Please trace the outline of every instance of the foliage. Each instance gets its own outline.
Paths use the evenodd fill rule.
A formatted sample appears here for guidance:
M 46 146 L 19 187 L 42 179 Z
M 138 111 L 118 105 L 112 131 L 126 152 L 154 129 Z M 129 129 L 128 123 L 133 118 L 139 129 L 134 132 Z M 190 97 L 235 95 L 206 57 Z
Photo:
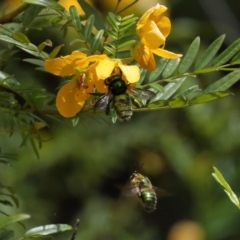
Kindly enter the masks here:
M 214 171 L 214 173 L 212 173 L 213 176 L 218 183 L 223 187 L 225 192 L 233 203 L 240 209 L 240 198 L 238 198 L 236 194 L 233 191 L 230 186 L 224 178 L 223 176 L 216 167 L 213 167 Z
M 69 12 L 56 2 L 52 0 L 34 1 L 36 0 L 24 0 L 23 2 L 28 4 L 24 12 L 20 23 L 7 23 L 0 25 L 0 40 L 10 44 L 6 48 L 1 51 L 1 60 L 7 54 L 12 57 L 16 52 L 16 48 L 26 52 L 36 58 L 22 59 L 37 66 L 36 69 L 44 71 L 44 61 L 48 59 L 53 59 L 59 52 L 64 44 L 59 45 L 52 50 L 49 54 L 44 51 L 47 46 L 52 46 L 52 42 L 48 39 L 37 46 L 30 41 L 27 35 L 26 29 L 40 29 L 52 27 L 56 27 L 62 30 L 65 35 L 69 27 L 74 28 L 78 35 L 78 38 L 71 40 L 70 45 L 77 44 L 81 46 L 76 48 L 79 51 L 85 52 L 90 55 L 95 54 L 109 53 L 110 58 L 119 57 L 117 58 L 125 59 L 130 57 L 130 48 L 138 41 L 136 37 L 132 32 L 138 18 L 133 15 L 122 17 L 110 12 L 107 17 L 107 26 L 102 17 L 84 0 L 78 0 L 86 15 L 80 18 L 75 6 L 71 6 Z M 195 61 L 200 45 L 200 38 L 198 37 L 193 41 L 188 50 L 181 59 L 174 59 L 158 58 L 155 70 L 146 73 L 137 84 L 137 87 L 141 89 L 151 89 L 155 92 L 156 96 L 149 101 L 142 100 L 142 107 L 133 109 L 133 111 L 144 111 L 159 110 L 167 108 L 181 108 L 216 100 L 230 95 L 229 88 L 240 79 L 239 64 L 239 60 L 240 40 L 238 39 L 223 51 L 218 53 L 225 36 L 221 36 L 212 43 L 205 52 Z M 20 83 L 21 79 L 17 80 L 6 72 L 1 71 L 1 106 L 3 126 L 10 135 L 16 132 L 20 132 L 22 139 L 21 147 L 29 141 L 38 156 L 38 151 L 34 139 L 37 139 L 40 148 L 42 140 L 39 130 L 48 126 L 41 116 L 48 115 L 58 115 L 53 104 L 54 95 L 43 90 L 32 86 L 27 87 Z M 182 84 L 188 80 L 191 82 L 192 77 L 196 78 L 200 75 L 217 71 L 226 72 L 225 76 L 216 80 L 208 86 L 202 89 L 199 85 L 193 84 L 177 93 Z M 91 111 L 96 100 L 96 97 L 92 96 L 86 103 L 79 114 L 73 119 L 81 119 L 83 113 Z M 2 62 L 2 71 L 9 62 Z M 113 121 L 117 117 L 114 114 Z
M 0 181 L 0 197 L 1 197 L 0 201 L 0 205 L 4 205 L 13 207 L 12 201 L 15 205 L 15 207 L 19 207 L 19 201 L 15 195 L 15 191 L 12 187 L 5 185 Z M 0 164 L 3 164 L 11 166 L 12 165 L 11 161 L 16 160 L 16 155 L 8 153 L 2 153 L 0 148 Z M 7 214 L 2 211 L 0 211 L 0 212 L 5 215 Z M 4 199 L 1 198 L 3 197 Z M 9 199 L 11 200 L 8 200 Z
M 16 57 L 20 53 L 25 52 L 23 61 L 34 65 L 36 71 L 47 72 L 45 64 L 48 61 L 66 58 L 59 56 L 65 51 L 63 42 L 55 46 L 51 40 L 46 37 L 45 41 L 37 44 L 31 39 L 30 30 L 43 31 L 47 29 L 54 29 L 59 32 L 65 37 L 70 29 L 74 30 L 77 36 L 70 40 L 68 45 L 72 47 L 77 51 L 83 52 L 88 57 L 105 55 L 110 59 L 126 66 L 135 65 L 141 70 L 141 77 L 134 83 L 139 90 L 150 90 L 156 94 L 152 99 L 137 99 L 140 103 L 137 107 L 133 105 L 133 112 L 142 112 L 146 114 L 151 111 L 170 109 L 184 108 L 209 102 L 234 95 L 229 89 L 240 79 L 240 38 L 227 47 L 224 46 L 225 35 L 220 36 L 209 45 L 204 53 L 199 54 L 203 43 L 196 37 L 181 58 L 155 56 L 156 66 L 152 71 L 145 69 L 134 55 L 134 49 L 141 41 L 140 36 L 135 32 L 139 22 L 137 16 L 129 15 L 124 17 L 120 16 L 117 8 L 106 16 L 101 16 L 93 7 L 83 0 L 77 0 L 85 14 L 80 16 L 75 7 L 71 6 L 69 10 L 64 9 L 60 4 L 52 0 L 24 0 L 25 5 L 20 14 L 13 16 L 7 22 L 5 16 L 0 17 L 0 40 L 4 47 L 0 50 L 0 104 L 2 133 L 11 136 L 16 133 L 20 133 L 21 137 L 20 147 L 30 143 L 37 157 L 39 157 L 38 148 L 42 147 L 42 142 L 47 141 L 52 137 L 44 138 L 41 131 L 48 130 L 52 119 L 64 123 L 64 118 L 55 105 L 56 94 L 36 85 L 35 79 L 31 79 L 31 86 L 27 85 L 21 77 L 12 76 L 8 68 L 14 60 L 20 62 Z M 94 106 L 104 93 L 99 90 L 95 82 L 94 89 L 83 102 L 83 107 L 77 111 L 71 119 L 71 123 L 75 127 L 88 119 L 89 114 L 95 111 Z M 63 81 L 57 84 L 61 91 L 66 84 L 73 83 L 74 88 L 83 90 L 89 87 L 84 81 L 84 75 L 95 63 L 91 62 L 85 69 L 74 67 L 74 74 L 61 76 Z M 37 227 L 26 232 L 23 238 L 38 237 L 66 230 L 70 230 L 71 226 L 58 224 Z M 19 203 L 12 188 L 0 183 L 0 196 L 11 200 L 0 200 L 1 205 L 18 207 Z M 13 231 L 5 229 L 8 224 L 25 219 L 30 216 L 22 214 L 6 217 L 0 224 L 4 229 L 0 233 L 0 239 L 10 239 L 13 235 Z M 239 208 L 239 200 L 218 170 L 214 168 L 213 176 L 222 186 L 233 203 Z M 13 156 L 8 154 L 1 154 L 0 163 L 10 165 Z M 118 118 L 112 105 L 109 113 L 111 119 L 114 123 Z M 210 83 L 203 80 L 201 76 L 208 76 L 212 73 L 220 73 L 213 76 Z M 96 122 L 100 118 L 102 110 L 93 115 Z M 158 48 L 165 51 L 166 42 Z M 150 54 L 155 54 L 150 47 Z M 99 78 L 103 85 L 104 79 Z M 71 88 L 67 93 L 74 92 Z M 174 163 L 179 166 L 183 163 Z
M 56 233 L 65 231 L 73 229 L 71 227 L 71 226 L 64 224 L 50 224 L 52 225 L 41 226 L 31 229 L 27 231 L 22 239 L 31 238 L 41 237 L 46 235 L 50 235 Z M 0 220 L 0 239 L 3 240 L 11 239 L 14 235 L 14 231 L 6 229 L 10 224 L 17 222 L 24 227 L 20 221 L 30 218 L 30 215 L 26 214 L 22 214 L 12 215 L 10 216 L 1 210 L 0 209 L 0 213 L 7 216 Z M 0 182 L 0 198 L 1 196 L 0 203 L 2 205 L 9 206 L 13 207 L 12 201 L 15 205 L 15 207 L 19 208 L 19 202 L 18 198 L 13 194 L 15 194 L 15 190 L 11 187 L 5 185 Z M 0 150 L 0 163 L 12 166 L 11 162 L 12 160 L 16 160 L 16 155 L 7 153 L 2 153 Z M 11 201 L 10 201 L 6 199 L 2 199 L 2 197 L 7 198 L 5 197 L 10 198 Z

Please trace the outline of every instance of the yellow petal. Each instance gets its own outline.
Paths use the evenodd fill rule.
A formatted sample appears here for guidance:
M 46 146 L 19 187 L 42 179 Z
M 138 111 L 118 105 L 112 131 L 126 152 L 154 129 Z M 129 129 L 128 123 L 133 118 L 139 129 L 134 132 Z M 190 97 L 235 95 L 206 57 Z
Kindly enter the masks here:
M 154 11 L 149 15 L 149 19 L 147 19 L 153 21 L 158 22 L 159 20 L 162 16 L 161 16 L 167 9 L 167 7 L 166 6 L 157 4 L 155 7 Z
M 65 117 L 72 117 L 76 115 L 82 108 L 84 104 L 84 101 L 76 101 L 75 96 L 75 94 L 73 90 L 76 86 L 76 82 L 72 81 L 63 86 L 59 91 L 56 98 L 56 106 L 60 114 Z
M 98 92 L 102 93 L 106 93 L 108 90 L 108 89 L 104 82 L 104 79 L 99 79 L 96 72 L 96 67 L 98 64 L 98 62 L 96 62 L 90 66 L 87 72 L 87 73 L 89 77 L 93 82 L 94 83 L 96 88 Z
M 84 101 L 88 99 L 91 95 L 89 94 L 93 92 L 93 81 L 91 80 L 85 80 L 85 82 L 81 83 L 77 83 L 77 85 L 74 91 L 75 96 L 75 100 L 78 101 Z M 77 80 L 78 82 L 78 79 Z
M 105 79 L 96 79 L 98 80 L 94 82 L 96 88 L 99 93 L 107 93 L 108 92 L 108 88 L 105 83 L 105 81 L 104 83 Z
M 183 56 L 181 55 L 183 54 L 176 54 L 174 53 L 161 48 L 157 48 L 159 49 L 151 49 L 151 51 L 155 54 L 164 58 L 172 59 L 176 59 Z
M 164 16 L 162 17 L 161 17 L 160 21 L 157 22 L 157 25 L 164 37 L 166 38 L 169 34 L 171 30 L 171 23 L 169 18 Z
M 165 43 L 165 38 L 161 31 L 159 29 L 155 22 L 151 21 L 149 22 L 148 22 L 140 29 L 139 30 L 138 35 L 140 36 L 141 40 L 142 43 L 147 46 L 151 49 L 153 49 L 157 48 Z
M 106 60 L 99 61 L 95 68 L 97 77 L 99 78 L 97 79 L 105 79 L 109 77 L 112 73 L 114 69 L 117 64 L 117 61 L 116 60 L 104 59 Z
M 144 68 L 151 71 L 155 69 L 156 67 L 156 65 L 154 57 L 151 51 L 148 47 L 141 44 L 142 45 L 137 45 L 135 51 L 137 51 L 137 55 L 133 56 L 136 61 Z
M 53 74 L 60 76 L 70 76 L 74 74 L 75 73 L 74 69 L 75 67 L 75 63 L 80 59 L 86 58 L 87 56 L 87 55 L 77 51 L 73 51 L 71 55 L 69 55 L 62 57 L 47 60 L 44 62 L 44 66 L 47 71 Z
M 89 56 L 83 59 L 81 59 L 75 62 L 76 67 L 80 68 L 81 69 L 85 68 L 86 67 L 92 62 L 100 61 L 106 59 L 107 57 L 107 55 L 91 55 L 93 56 Z
M 162 13 L 166 11 L 168 9 L 163 5 L 161 5 L 157 4 L 156 6 L 151 8 L 146 12 L 144 13 L 140 19 L 137 24 L 137 29 L 140 28 L 147 23 L 147 22 L 152 20 L 153 21 L 157 22 L 159 21 L 159 17 Z
M 118 65 L 122 72 L 124 80 L 126 80 L 130 83 L 134 83 L 138 81 L 139 81 L 140 77 L 140 70 L 138 66 L 134 65 L 128 65 L 130 66 L 126 65 L 118 64 Z

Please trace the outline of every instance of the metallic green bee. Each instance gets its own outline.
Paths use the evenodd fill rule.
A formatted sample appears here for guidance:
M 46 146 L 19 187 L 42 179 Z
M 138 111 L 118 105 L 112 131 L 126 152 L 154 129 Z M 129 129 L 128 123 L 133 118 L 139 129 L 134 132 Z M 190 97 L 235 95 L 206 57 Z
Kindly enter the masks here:
M 140 202 L 146 211 L 150 213 L 156 210 L 157 202 L 157 195 L 151 182 L 147 177 L 139 173 L 135 172 L 130 176 L 130 180 L 131 190 L 132 194 L 137 195 Z
M 121 74 L 117 74 L 109 77 L 110 78 L 105 79 L 105 84 L 108 88 L 108 92 L 102 96 L 100 98 L 94 105 L 94 109 L 106 109 L 106 113 L 108 116 L 110 111 L 111 105 L 111 103 L 119 119 L 123 121 L 128 121 L 130 120 L 133 113 L 132 110 L 132 103 L 131 96 L 127 93 L 127 89 L 128 90 L 132 93 L 140 98 L 147 99 L 145 100 L 150 99 L 155 96 L 155 93 L 149 90 L 135 88 L 130 86 L 130 84 L 126 83 L 122 78 Z

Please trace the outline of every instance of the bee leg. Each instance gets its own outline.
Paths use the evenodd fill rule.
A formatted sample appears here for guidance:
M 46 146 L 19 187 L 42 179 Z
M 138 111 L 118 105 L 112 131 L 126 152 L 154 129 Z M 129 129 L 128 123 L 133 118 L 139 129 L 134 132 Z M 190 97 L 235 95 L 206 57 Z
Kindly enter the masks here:
M 106 115 L 109 115 L 110 111 L 110 104 L 109 102 L 105 110 Z
M 140 185 L 140 181 L 137 182 L 137 186 L 136 190 L 139 197 L 141 196 Z
M 109 115 L 111 107 L 112 98 L 110 98 L 110 99 L 105 110 L 106 115 Z

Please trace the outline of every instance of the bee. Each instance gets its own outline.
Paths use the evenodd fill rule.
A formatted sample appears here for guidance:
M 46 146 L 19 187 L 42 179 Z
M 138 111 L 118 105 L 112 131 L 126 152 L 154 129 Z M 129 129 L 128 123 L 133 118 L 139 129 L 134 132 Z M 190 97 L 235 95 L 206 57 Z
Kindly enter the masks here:
M 132 102 L 131 97 L 127 92 L 127 90 L 140 98 L 148 100 L 154 97 L 155 93 L 149 90 L 136 88 L 132 87 L 122 79 L 122 75 L 123 74 L 120 73 L 113 75 L 108 78 L 106 78 L 104 82 L 105 84 L 108 88 L 108 92 L 102 96 L 100 98 L 94 105 L 94 109 L 106 109 L 106 114 L 109 115 L 110 109 L 112 104 L 113 108 L 115 111 L 118 117 L 121 121 L 129 121 L 131 118 L 133 114 L 132 107 Z M 137 103 L 134 99 L 135 106 Z M 138 105 L 140 108 L 139 103 Z
M 148 213 L 150 213 L 156 210 L 157 202 L 157 195 L 151 182 L 148 177 L 136 172 L 135 172 L 130 176 L 130 180 L 131 190 L 132 194 L 137 195 L 138 198 L 141 204 Z

